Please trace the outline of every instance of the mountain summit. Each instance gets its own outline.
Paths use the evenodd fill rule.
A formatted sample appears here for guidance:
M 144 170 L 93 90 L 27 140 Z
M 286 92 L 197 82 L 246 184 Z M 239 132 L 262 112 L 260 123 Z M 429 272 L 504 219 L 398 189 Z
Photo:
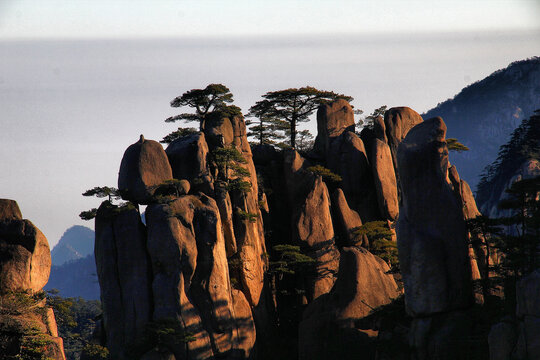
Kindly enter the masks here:
M 66 230 L 60 239 L 58 243 L 51 252 L 52 260 L 52 265 L 61 265 L 67 262 L 85 257 L 93 253 L 94 241 L 94 231 L 86 227 L 78 225 L 75 225 Z
M 529 59 L 513 62 L 507 68 L 499 70 L 482 80 L 472 84 L 464 89 L 452 99 L 448 99 L 422 115 L 425 120 L 437 116 L 442 117 L 448 126 L 448 137 L 457 139 L 470 148 L 470 151 L 459 154 L 452 154 L 452 160 L 460 170 L 460 175 L 475 188 L 479 180 L 479 176 L 483 168 L 495 160 L 500 146 L 507 142 L 512 132 L 525 119 L 531 116 L 536 109 L 540 108 L 540 57 L 534 57 Z

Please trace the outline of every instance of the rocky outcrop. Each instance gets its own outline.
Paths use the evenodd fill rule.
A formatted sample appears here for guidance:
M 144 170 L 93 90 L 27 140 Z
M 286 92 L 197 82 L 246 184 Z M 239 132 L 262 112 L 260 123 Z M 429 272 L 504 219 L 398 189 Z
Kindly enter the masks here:
M 292 150 L 286 154 L 284 164 L 290 205 L 292 209 L 293 241 L 300 244 L 308 254 L 316 260 L 316 276 L 308 278 L 307 294 L 308 302 L 325 293 L 329 292 L 334 283 L 339 264 L 339 253 L 335 244 L 328 189 L 320 176 L 317 176 L 306 169 L 307 165 L 302 157 L 296 151 Z
M 319 359 L 352 358 L 360 354 L 369 355 L 368 345 L 371 337 L 377 336 L 375 331 L 358 327 L 358 322 L 370 314 L 374 309 L 387 304 L 400 295 L 392 275 L 388 274 L 389 269 L 387 264 L 381 259 L 373 255 L 363 248 L 350 247 L 343 249 L 340 260 L 338 279 L 331 292 L 321 296 L 308 306 L 304 313 L 299 330 L 299 359 Z
M 460 356 L 457 348 L 451 344 L 466 337 L 470 328 L 470 319 L 465 310 L 472 305 L 471 269 L 467 241 L 467 233 L 460 200 L 453 191 L 452 185 L 448 183 L 448 153 L 445 140 L 446 127 L 441 118 L 432 118 L 412 128 L 399 146 L 397 157 L 402 193 L 402 204 L 397 225 L 399 260 L 405 288 L 405 296 L 407 312 L 414 317 L 413 324 L 410 335 L 414 350 L 420 359 L 433 358 L 440 356 Z
M 195 191 L 201 191 L 207 194 L 212 194 L 214 190 L 213 184 L 213 180 L 209 172 L 207 159 L 209 150 L 204 133 L 201 132 L 177 139 L 168 145 L 165 151 L 172 169 L 172 174 L 175 179 L 187 179 L 192 185 Z
M 327 154 L 332 140 L 339 136 L 344 132 L 350 131 L 354 132 L 355 123 L 354 120 L 354 113 L 350 104 L 345 100 L 339 99 L 330 103 L 320 105 L 317 111 L 317 135 L 314 146 L 314 151 L 324 156 Z
M 235 316 L 235 306 L 231 289 L 227 259 L 218 208 L 214 200 L 208 197 L 184 196 L 169 204 L 151 205 L 148 210 L 148 247 L 154 271 L 152 287 L 154 294 L 154 320 L 170 318 L 178 318 L 184 326 L 184 332 L 193 334 L 195 340 L 186 344 L 186 349 L 178 349 L 174 351 L 176 358 L 187 358 L 202 359 L 225 355 L 240 346 L 245 351 L 250 351 L 249 343 L 254 339 L 239 339 L 238 330 L 248 331 L 253 338 L 255 334 L 246 329 L 252 321 L 250 309 L 245 307 L 246 299 L 237 293 L 237 308 L 242 314 L 244 323 L 240 329 L 235 322 L 241 320 Z M 171 249 L 166 252 L 162 249 Z
M 125 152 L 121 162 L 118 181 L 118 188 L 124 199 L 132 201 L 139 204 L 149 204 L 157 186 L 168 180 L 172 180 L 172 170 L 162 146 L 158 142 L 151 140 L 147 140 L 141 135 L 139 141 L 129 146 Z
M 399 144 L 406 136 L 409 131 L 415 126 L 423 121 L 422 117 L 417 112 L 410 108 L 406 107 L 394 107 L 386 111 L 384 117 L 384 121 L 387 140 L 388 145 L 389 145 L 396 173 L 397 173 L 397 152 Z
M 517 301 L 516 314 L 519 321 L 519 333 L 515 353 L 517 359 L 535 359 L 540 358 L 540 268 L 520 280 L 516 286 L 516 299 Z
M 374 139 L 371 146 L 370 158 L 375 186 L 377 193 L 377 198 L 380 212 L 384 218 L 392 221 L 396 219 L 399 212 L 397 192 L 397 184 L 390 149 L 384 142 L 378 139 Z
M 41 353 L 50 359 L 59 360 L 65 360 L 62 338 L 58 337 L 56 322 L 53 311 L 45 305 L 45 295 L 41 290 L 48 281 L 51 265 L 51 260 L 48 241 L 38 228 L 33 225 L 29 220 L 23 219 L 20 209 L 15 201 L 6 199 L 0 199 L 0 336 L 1 340 L 0 351 L 2 358 L 27 358 L 35 352 Z
M 355 230 L 362 225 L 361 219 L 357 212 L 349 208 L 346 198 L 342 190 L 338 188 L 332 195 L 332 205 L 334 222 L 337 226 L 336 232 L 339 233 L 340 238 L 342 238 L 347 246 L 356 245 L 367 247 L 369 246 L 366 236 L 360 236 L 355 234 Z
M 117 207 L 105 201 L 98 210 L 95 223 L 96 235 L 94 252 L 103 308 L 103 317 L 104 325 L 107 330 L 107 347 L 112 355 L 120 359 L 128 358 L 125 350 L 139 340 L 152 316 L 151 269 L 146 249 L 146 230 L 142 222 L 138 211 L 132 203 L 124 207 Z
M 49 278 L 51 263 L 50 251 L 48 241 L 39 229 L 28 220 L 22 219 L 22 215 L 16 202 L 12 200 L 2 199 L 0 202 L 0 213 L 2 216 L 0 219 L 0 252 L 1 256 L 0 267 L 0 292 L 5 293 L 11 291 L 29 290 L 32 292 L 40 291 L 46 284 Z
M 252 307 L 258 305 L 264 283 L 264 275 L 267 264 L 265 256 L 266 250 L 262 217 L 259 207 L 258 190 L 258 181 L 255 166 L 253 162 L 251 148 L 247 139 L 246 127 L 243 117 L 236 116 L 231 118 L 213 118 L 206 122 L 205 132 L 210 146 L 227 148 L 233 147 L 240 152 L 244 162 L 237 165 L 245 169 L 249 175 L 244 180 L 250 182 L 250 191 L 243 191 L 238 189 L 229 191 L 232 208 L 234 212 L 225 218 L 232 217 L 237 250 L 236 254 L 243 265 L 238 268 L 242 290 Z M 246 214 L 251 217 L 246 220 Z

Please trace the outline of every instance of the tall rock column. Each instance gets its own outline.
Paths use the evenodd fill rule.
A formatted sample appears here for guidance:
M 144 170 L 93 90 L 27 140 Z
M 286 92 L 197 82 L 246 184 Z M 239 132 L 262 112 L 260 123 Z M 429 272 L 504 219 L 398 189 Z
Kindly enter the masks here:
M 334 231 L 331 214 L 329 192 L 321 177 L 314 174 L 305 169 L 304 159 L 296 151 L 292 150 L 285 155 L 284 167 L 290 206 L 292 211 L 293 240 L 307 250 L 310 256 L 316 260 L 316 275 L 308 280 L 307 293 L 309 302 L 323 294 L 328 293 L 334 284 L 339 266 L 339 252 L 335 246 Z
M 48 241 L 41 231 L 30 221 L 23 218 L 17 203 L 12 200 L 0 199 L 0 340 L 0 357 L 8 359 L 26 358 L 32 356 L 31 351 L 41 351 L 48 359 L 65 360 L 63 341 L 58 335 L 55 318 L 52 309 L 45 305 L 45 294 L 41 291 L 48 281 L 51 265 L 51 259 Z
M 469 261 L 466 226 L 462 211 L 462 204 L 447 181 L 448 175 L 448 152 L 445 141 L 446 127 L 441 118 L 433 118 L 413 127 L 398 147 L 397 160 L 402 192 L 402 201 L 397 227 L 399 258 L 405 289 L 406 310 L 414 318 L 410 336 L 412 346 L 418 359 L 447 358 L 463 358 L 464 346 L 458 346 L 465 339 L 469 331 L 468 317 L 465 311 L 472 305 L 471 267 Z

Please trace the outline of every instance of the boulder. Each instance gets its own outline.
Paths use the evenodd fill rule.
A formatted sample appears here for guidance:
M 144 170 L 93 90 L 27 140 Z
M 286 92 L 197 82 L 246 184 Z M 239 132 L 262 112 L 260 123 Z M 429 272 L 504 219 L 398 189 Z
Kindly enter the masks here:
M 363 224 L 360 217 L 356 211 L 350 209 L 344 194 L 342 190 L 339 188 L 334 191 L 332 195 L 332 204 L 334 225 L 341 238 L 345 240 L 345 243 L 349 246 L 358 244 L 365 247 L 369 246 L 368 241 L 366 236 L 359 236 L 354 234 L 354 231 Z
M 214 190 L 213 185 L 213 181 L 208 169 L 207 162 L 207 158 L 209 150 L 204 132 L 193 134 L 177 139 L 168 145 L 166 152 L 172 170 L 172 174 L 175 179 L 187 179 L 193 187 L 195 191 L 201 191 L 207 194 L 212 194 Z
M 448 153 L 445 141 L 446 127 L 441 118 L 433 118 L 421 123 L 410 130 L 399 146 L 397 159 L 402 191 L 402 204 L 397 226 L 398 247 L 401 271 L 404 281 L 407 312 L 413 316 L 424 316 L 470 307 L 472 299 L 471 272 L 467 240 L 467 232 L 460 201 L 455 195 L 451 185 L 447 183 Z
M 350 131 L 354 132 L 355 125 L 354 118 L 354 113 L 351 106 L 346 100 L 339 99 L 329 103 L 320 105 L 317 111 L 317 136 L 315 140 L 314 148 L 315 152 L 325 156 L 328 151 L 329 145 L 332 140 L 340 135 L 345 131 Z
M 132 204 L 122 207 L 117 207 L 106 201 L 99 208 L 96 217 L 96 237 L 94 249 L 98 279 L 100 283 L 101 299 L 103 306 L 103 318 L 107 336 L 107 346 L 112 355 L 120 359 L 127 358 L 125 351 L 143 335 L 147 322 L 152 319 L 151 269 L 146 248 L 146 230 L 141 220 L 139 212 Z
M 370 354 L 371 339 L 377 332 L 358 327 L 359 321 L 369 315 L 373 309 L 388 304 L 395 298 L 399 296 L 399 291 L 386 263 L 363 248 L 352 247 L 344 248 L 340 259 L 338 279 L 332 291 L 317 298 L 305 309 L 299 329 L 299 359 L 314 359 L 355 358 L 361 355 Z
M 407 107 L 393 107 L 385 112 L 384 119 L 387 140 L 392 156 L 394 166 L 397 173 L 397 152 L 399 143 L 404 139 L 409 131 L 415 126 L 423 121 L 422 117 L 415 111 Z
M 172 170 L 162 146 L 158 142 L 151 140 L 147 140 L 141 135 L 139 141 L 131 145 L 126 149 L 121 162 L 118 181 L 118 188 L 124 199 L 132 201 L 139 204 L 148 204 L 151 200 L 157 186 L 167 180 L 172 179 Z
M 342 249 L 339 266 L 340 270 L 333 294 L 335 296 L 337 312 L 336 317 L 337 321 L 344 325 L 353 326 L 355 320 L 360 319 L 368 315 L 373 309 L 389 303 L 400 295 L 397 285 L 392 275 L 389 273 L 390 269 L 384 260 L 372 254 L 364 248 L 354 247 L 351 247 Z
M 10 291 L 27 291 L 36 292 L 42 289 L 48 281 L 51 265 L 50 251 L 47 239 L 43 234 L 30 220 L 22 219 L 22 215 L 16 202 L 12 200 L 3 199 L 0 203 L 0 252 L 0 294 L 6 293 Z
M 397 192 L 397 184 L 390 149 L 384 142 L 379 139 L 375 139 L 372 143 L 370 155 L 370 159 L 375 187 L 377 191 L 377 198 L 380 212 L 385 219 L 393 221 L 397 218 L 399 211 Z
M 8 199 L 0 199 L 0 222 L 3 222 L 11 220 L 22 220 L 22 214 L 16 201 Z
M 0 199 L 0 353 L 0 358 L 5 359 L 25 358 L 31 355 L 31 351 L 39 351 L 39 354 L 53 360 L 65 360 L 63 341 L 58 336 L 56 321 L 52 309 L 46 306 L 45 299 L 33 296 L 44 287 L 48 281 L 51 265 L 51 259 L 49 247 L 47 240 L 40 230 L 28 220 L 22 218 L 22 214 L 16 202 L 8 199 Z

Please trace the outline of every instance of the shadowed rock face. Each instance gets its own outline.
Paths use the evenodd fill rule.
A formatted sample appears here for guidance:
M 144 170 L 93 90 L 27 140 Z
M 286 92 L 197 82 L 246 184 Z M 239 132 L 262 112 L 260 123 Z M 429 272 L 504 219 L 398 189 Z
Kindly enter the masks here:
M 380 212 L 384 218 L 392 221 L 396 219 L 399 212 L 397 192 L 397 185 L 390 149 L 384 142 L 378 139 L 374 139 L 371 146 L 370 159 Z
M 98 210 L 95 223 L 96 235 L 94 254 L 95 252 L 97 274 L 100 284 L 101 298 L 104 309 L 104 324 L 107 330 L 107 346 L 113 355 L 124 359 L 124 348 L 138 339 L 143 333 L 147 322 L 151 319 L 152 313 L 151 278 L 151 269 L 146 249 L 146 230 L 142 224 L 138 210 L 132 206 L 122 209 L 115 208 L 105 201 Z
M 46 285 L 49 277 L 51 265 L 51 259 L 48 241 L 38 228 L 33 225 L 29 220 L 23 219 L 19 207 L 15 201 L 6 199 L 0 199 L 0 339 L 0 358 L 13 359 L 23 356 L 23 340 L 37 336 L 48 345 L 43 353 L 48 359 L 65 360 L 62 338 L 58 337 L 56 322 L 53 311 L 46 306 L 44 300 L 39 301 L 31 297 Z
M 338 231 L 343 239 L 345 239 L 348 246 L 356 244 L 359 244 L 366 247 L 369 245 L 366 236 L 360 237 L 353 232 L 359 227 L 363 225 L 360 217 L 357 212 L 349 208 L 347 201 L 343 192 L 341 189 L 336 189 L 332 195 L 332 203 L 334 223 L 337 223 Z
M 410 130 L 404 140 L 399 144 L 397 156 L 402 193 L 402 203 L 396 228 L 397 232 L 400 266 L 405 288 L 405 299 L 407 312 L 414 317 L 409 335 L 412 350 L 417 359 L 446 358 L 466 358 L 467 348 L 454 345 L 466 341 L 472 327 L 471 317 L 467 309 L 472 306 L 471 266 L 469 252 L 467 233 L 459 190 L 452 185 L 452 179 L 457 185 L 457 175 L 451 172 L 449 177 L 448 152 L 445 139 L 446 127 L 441 118 L 433 118 L 421 123 Z
M 415 111 L 407 107 L 394 107 L 385 112 L 384 120 L 386 135 L 392 156 L 394 166 L 397 173 L 397 153 L 399 144 L 406 136 L 409 131 L 415 126 L 423 121 L 422 117 Z
M 172 179 L 172 170 L 162 146 L 158 142 L 151 140 L 146 140 L 141 134 L 141 139 L 127 148 L 122 159 L 119 173 L 118 186 L 123 198 L 139 204 L 148 204 L 155 191 L 155 186 L 160 184 L 167 180 Z
M 312 302 L 305 311 L 299 330 L 299 359 L 328 359 L 335 358 L 336 354 L 347 354 L 352 357 L 356 356 L 362 352 L 358 352 L 358 347 L 364 345 L 369 342 L 369 336 L 359 328 L 356 328 L 356 322 L 370 314 L 373 309 L 389 303 L 395 298 L 399 296 L 399 291 L 386 263 L 363 248 L 349 247 L 342 250 L 340 261 L 338 278 L 331 292 L 321 296 Z M 349 349 L 338 349 L 346 343 Z M 363 354 L 369 354 L 363 348 Z
M 402 195 L 402 204 L 397 225 L 397 231 L 400 265 L 405 287 L 407 310 L 412 316 L 423 316 L 468 307 L 471 303 L 471 278 L 469 262 L 466 227 L 460 202 L 447 180 L 448 156 L 445 140 L 446 127 L 441 118 L 433 118 L 414 127 L 399 146 L 398 153 L 398 167 L 401 181 Z

